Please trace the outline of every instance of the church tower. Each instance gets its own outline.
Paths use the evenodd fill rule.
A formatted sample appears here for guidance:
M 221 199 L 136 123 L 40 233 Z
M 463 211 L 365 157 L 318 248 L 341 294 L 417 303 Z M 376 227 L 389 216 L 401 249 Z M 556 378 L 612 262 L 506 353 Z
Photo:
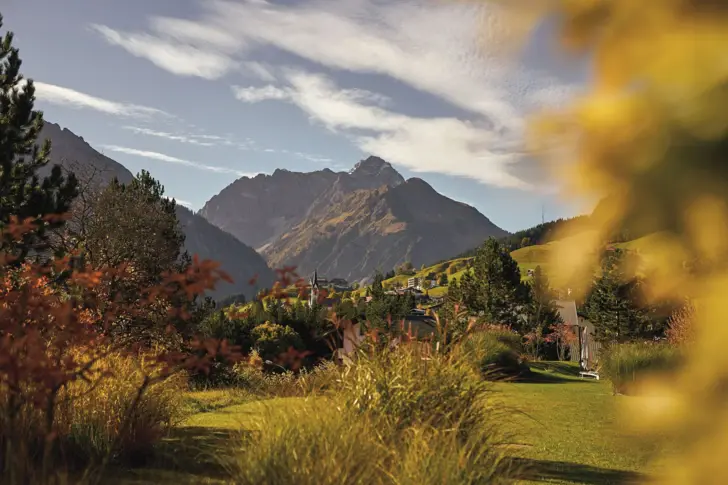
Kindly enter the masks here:
M 315 270 L 312 277 L 309 279 L 310 286 L 309 306 L 313 306 L 318 301 L 319 291 L 319 283 L 318 279 L 317 270 Z

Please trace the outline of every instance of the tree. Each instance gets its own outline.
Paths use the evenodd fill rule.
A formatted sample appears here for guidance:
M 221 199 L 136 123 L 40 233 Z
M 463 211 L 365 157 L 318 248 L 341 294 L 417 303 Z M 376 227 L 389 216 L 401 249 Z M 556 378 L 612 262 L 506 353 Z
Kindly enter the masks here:
M 495 238 L 489 238 L 476 252 L 472 277 L 467 273 L 462 277 L 461 285 L 465 306 L 473 313 L 481 313 L 489 323 L 508 325 L 518 329 L 522 322 L 521 314 L 525 313 L 524 308 L 528 302 L 528 290 L 521 282 L 520 270 L 508 251 Z
M 438 284 L 441 286 L 445 286 L 448 285 L 448 277 L 446 273 L 442 273 L 439 278 Z
M 372 283 L 371 288 L 369 293 L 372 298 L 376 300 L 377 299 L 383 299 L 385 294 L 384 289 L 382 283 L 384 279 L 381 273 L 377 272 Z
M 77 192 L 77 180 L 72 174 L 65 178 L 59 166 L 53 166 L 50 176 L 40 179 L 39 171 L 48 165 L 51 146 L 47 139 L 40 148 L 36 143 L 44 123 L 42 112 L 34 110 L 35 88 L 32 80 L 28 80 L 23 87 L 24 78 L 20 73 L 21 62 L 18 49 L 12 46 L 13 32 L 7 32 L 0 46 L 0 235 L 14 216 L 21 220 L 29 218 L 37 224 L 37 230 L 26 233 L 24 238 L 19 241 L 4 237 L 0 238 L 0 251 L 12 254 L 20 264 L 31 253 L 41 253 L 47 250 L 47 230 L 62 226 L 62 221 L 45 217 L 67 213 Z M 2 18 L 0 14 L 0 27 L 2 27 Z
M 556 299 L 553 291 L 550 287 L 549 281 L 547 276 L 542 270 L 540 266 L 536 266 L 533 277 L 528 288 L 530 295 L 528 303 L 528 319 L 525 330 L 530 337 L 529 341 L 533 355 L 536 359 L 540 354 L 540 347 L 544 340 L 546 331 L 561 321 L 556 303 Z M 569 322 L 575 324 L 578 322 Z
M 601 276 L 596 279 L 592 288 L 585 301 L 584 310 L 587 317 L 595 326 L 595 337 L 602 342 L 622 342 L 646 335 L 644 325 L 648 319 L 648 310 L 641 305 L 640 294 L 642 282 L 640 278 L 628 276 L 624 270 L 624 253 L 620 250 L 610 251 L 603 257 L 601 267 Z
M 121 184 L 115 179 L 94 199 L 92 215 L 87 222 L 85 237 L 82 245 L 84 261 L 95 268 L 110 266 L 127 265 L 130 270 L 128 276 L 115 282 L 108 289 L 111 296 L 131 304 L 138 298 L 140 288 L 152 286 L 158 283 L 167 272 L 182 272 L 189 266 L 191 259 L 187 253 L 183 252 L 184 234 L 178 224 L 175 209 L 175 201 L 165 198 L 163 186 L 144 170 L 127 185 Z M 126 334 L 138 327 L 139 315 L 125 319 L 117 319 L 115 331 Z M 146 313 L 145 319 L 162 321 L 161 315 Z M 180 307 L 194 312 L 197 308 L 180 301 Z M 155 326 L 148 323 L 142 326 L 149 329 Z M 193 326 L 197 322 L 186 322 Z

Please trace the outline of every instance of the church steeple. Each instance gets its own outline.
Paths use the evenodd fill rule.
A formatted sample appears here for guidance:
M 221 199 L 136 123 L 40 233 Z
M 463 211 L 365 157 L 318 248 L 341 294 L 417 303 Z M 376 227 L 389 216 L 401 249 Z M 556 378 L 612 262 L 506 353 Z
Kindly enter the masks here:
M 309 303 L 312 307 L 318 299 L 319 291 L 319 284 L 318 280 L 317 269 L 315 269 L 313 275 L 310 279 L 310 296 Z

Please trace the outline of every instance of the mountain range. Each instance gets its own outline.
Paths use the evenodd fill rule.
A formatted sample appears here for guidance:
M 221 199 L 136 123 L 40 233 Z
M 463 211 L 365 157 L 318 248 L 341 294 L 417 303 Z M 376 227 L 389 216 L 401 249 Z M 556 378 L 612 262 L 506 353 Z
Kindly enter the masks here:
M 490 236 L 499 237 L 508 235 L 474 208 L 441 195 L 421 178 L 404 179 L 387 161 L 372 156 L 361 161 L 349 172 L 334 172 L 328 169 L 306 173 L 277 170 L 272 174 L 238 179 L 209 200 L 199 212 L 208 220 L 258 250 L 273 268 L 294 264 L 302 275 L 316 271 L 325 275 L 355 281 L 370 277 L 376 271 L 386 272 L 405 261 L 417 265 L 428 264 L 474 247 Z
M 217 259 L 235 281 L 234 285 L 223 283 L 211 296 L 218 298 L 240 293 L 251 294 L 253 290 L 246 284 L 253 275 L 258 275 L 259 288 L 273 282 L 272 268 L 296 266 L 300 275 L 304 276 L 316 270 L 330 278 L 344 278 L 352 282 L 367 279 L 377 270 L 385 272 L 407 261 L 418 266 L 449 258 L 478 245 L 488 237 L 502 237 L 508 234 L 471 206 L 445 197 L 420 178 L 405 179 L 388 162 L 374 156 L 358 162 L 350 172 L 335 172 L 329 169 L 305 173 L 278 169 L 271 174 L 240 178 L 211 198 L 197 214 L 180 206 L 177 215 L 186 235 L 185 249 L 204 258 Z M 47 122 L 39 138 L 52 141 L 52 163 L 76 172 L 92 173 L 101 186 L 116 176 L 122 183 L 131 180 L 132 174 L 125 167 L 95 150 L 80 137 L 56 124 Z
M 248 283 L 250 279 L 257 275 L 257 288 L 268 287 L 274 282 L 274 274 L 263 259 L 257 252 L 234 237 L 210 223 L 203 217 L 177 204 L 176 215 L 185 235 L 185 249 L 191 254 L 196 254 L 202 259 L 213 259 L 221 263 L 221 267 L 233 278 L 233 284 L 221 281 L 209 295 L 217 300 L 233 294 L 243 294 L 250 298 L 255 294 L 255 288 Z M 39 140 L 50 139 L 52 144 L 51 161 L 45 168 L 49 173 L 51 165 L 57 164 L 67 170 L 77 173 L 82 184 L 89 183 L 102 187 L 115 177 L 123 184 L 132 180 L 133 174 L 121 164 L 101 154 L 73 132 L 56 124 L 46 122 L 39 136 Z

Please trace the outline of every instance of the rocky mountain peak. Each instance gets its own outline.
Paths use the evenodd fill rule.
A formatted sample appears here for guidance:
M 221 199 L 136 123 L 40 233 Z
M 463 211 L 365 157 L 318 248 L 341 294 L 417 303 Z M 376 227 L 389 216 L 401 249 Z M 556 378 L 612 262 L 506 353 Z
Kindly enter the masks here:
M 373 185 L 384 185 L 392 187 L 400 184 L 404 182 L 404 178 L 393 167 L 390 163 L 376 156 L 371 156 L 357 163 L 349 173 L 352 178 L 357 179 L 362 179 L 375 180 L 378 184 Z

